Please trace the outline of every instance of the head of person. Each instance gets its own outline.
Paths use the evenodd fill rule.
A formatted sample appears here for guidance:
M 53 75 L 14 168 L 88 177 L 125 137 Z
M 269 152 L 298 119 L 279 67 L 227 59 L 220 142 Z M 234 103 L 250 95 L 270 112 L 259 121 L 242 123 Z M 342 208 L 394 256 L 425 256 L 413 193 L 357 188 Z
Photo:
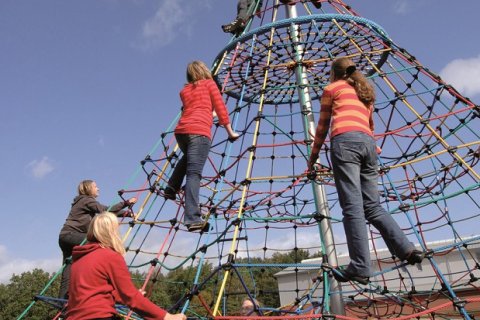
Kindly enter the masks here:
M 352 86 L 354 87 L 358 97 L 365 105 L 368 108 L 374 104 L 375 98 L 375 92 L 373 87 L 366 77 L 365 77 L 361 71 L 357 70 L 354 62 L 350 59 L 346 57 L 341 57 L 334 60 L 332 64 L 330 75 L 330 81 L 334 82 L 338 80 L 344 80 Z
M 97 197 L 99 193 L 99 189 L 95 181 L 91 180 L 82 180 L 78 186 L 78 195 L 86 195 L 90 196 Z
M 87 232 L 87 238 L 88 242 L 93 243 L 99 243 L 102 247 L 109 248 L 123 255 L 125 254 L 125 250 L 119 232 L 119 226 L 117 218 L 113 213 L 109 212 L 104 212 L 97 215 L 92 219 Z
M 187 65 L 186 75 L 188 83 L 194 83 L 201 80 L 208 79 L 212 79 L 212 75 L 208 67 L 201 61 L 194 61 L 190 63 Z
M 258 302 L 256 299 L 253 299 L 253 301 L 249 298 L 245 298 L 242 303 L 240 314 L 243 316 L 254 316 L 259 314 L 254 310 L 256 309 L 255 306 L 259 307 L 259 303 Z

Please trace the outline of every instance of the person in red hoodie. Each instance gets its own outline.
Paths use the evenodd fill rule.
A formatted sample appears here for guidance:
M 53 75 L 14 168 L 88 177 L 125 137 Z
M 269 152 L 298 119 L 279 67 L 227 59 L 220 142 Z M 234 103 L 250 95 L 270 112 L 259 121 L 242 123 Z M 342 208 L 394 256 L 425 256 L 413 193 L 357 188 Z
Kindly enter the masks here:
M 69 296 L 66 315 L 68 320 L 77 320 L 100 319 L 106 320 L 115 319 L 117 312 L 115 308 L 115 302 L 126 305 L 146 320 L 160 319 L 169 320 L 185 320 L 186 316 L 182 314 L 171 314 L 157 306 L 144 296 L 134 285 L 123 257 L 125 250 L 118 231 L 118 222 L 116 216 L 108 211 L 94 217 L 91 222 L 87 234 L 88 244 L 74 247 L 72 256 L 73 260 L 69 289 Z
M 207 159 L 211 144 L 211 128 L 213 124 L 213 114 L 217 115 L 219 122 L 226 130 L 230 140 L 238 139 L 239 135 L 232 130 L 227 109 L 224 103 L 220 92 L 207 66 L 202 61 L 193 61 L 188 65 L 186 74 L 188 82 L 179 94 L 183 105 L 183 112 L 175 130 L 175 136 L 180 149 L 183 153 L 182 157 L 177 163 L 164 191 L 164 198 L 174 200 L 186 175 L 186 180 L 184 196 L 185 202 L 184 222 L 189 232 L 208 231 L 208 224 L 202 220 L 199 204 L 199 191 L 203 168 Z

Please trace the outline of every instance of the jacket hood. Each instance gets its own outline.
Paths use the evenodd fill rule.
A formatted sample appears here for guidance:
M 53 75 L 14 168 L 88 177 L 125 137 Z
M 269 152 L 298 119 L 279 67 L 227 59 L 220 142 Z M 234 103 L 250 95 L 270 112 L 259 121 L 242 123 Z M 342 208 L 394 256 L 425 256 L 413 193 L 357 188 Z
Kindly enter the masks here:
M 82 246 L 76 246 L 73 248 L 72 255 L 73 261 L 75 261 L 92 252 L 102 248 L 99 243 L 89 243 Z
M 73 199 L 72 203 L 72 207 L 73 206 L 80 201 L 80 200 L 85 198 L 90 197 L 94 198 L 94 197 L 87 195 L 78 195 Z

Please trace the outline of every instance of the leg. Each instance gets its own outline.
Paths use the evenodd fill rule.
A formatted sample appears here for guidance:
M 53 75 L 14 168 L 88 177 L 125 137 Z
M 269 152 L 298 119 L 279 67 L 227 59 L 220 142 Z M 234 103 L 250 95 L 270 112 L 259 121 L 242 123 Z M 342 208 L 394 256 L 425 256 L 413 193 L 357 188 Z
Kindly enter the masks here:
M 85 238 L 86 234 L 70 232 L 69 233 L 61 234 L 59 238 L 59 245 L 62 251 L 63 255 L 63 263 L 65 266 L 62 273 L 60 288 L 59 293 L 59 298 L 68 299 L 68 291 L 70 275 L 71 267 L 71 263 L 70 258 L 72 254 L 73 247 L 82 243 Z
M 246 23 L 248 19 L 248 13 L 250 5 L 252 5 L 253 1 L 254 0 L 238 0 L 237 7 L 237 15 L 235 20 L 228 24 L 224 25 L 222 25 L 222 30 L 227 33 L 230 33 L 238 35 L 239 34 L 244 30 Z
M 205 164 L 209 153 L 211 142 L 208 137 L 199 135 L 189 135 L 189 140 L 187 150 L 186 183 L 185 188 L 185 205 L 184 222 L 186 225 L 201 221 L 201 215 L 199 207 L 199 192 L 202 173 Z
M 365 221 L 362 202 L 362 195 L 360 179 L 360 166 L 363 146 L 350 139 L 348 133 L 333 137 L 332 142 L 331 154 L 334 177 L 339 199 L 343 214 L 343 221 L 347 242 L 351 262 L 346 270 L 349 274 L 364 277 L 370 277 L 370 256 L 367 231 Z
M 237 19 L 242 19 L 240 20 L 246 21 L 248 17 L 248 10 L 250 6 L 253 2 L 253 0 L 238 0 L 237 7 Z
M 183 156 L 176 164 L 173 172 L 168 182 L 168 186 L 172 188 L 176 193 L 180 189 L 183 181 L 186 174 L 187 162 L 187 155 L 188 135 L 180 134 L 176 136 L 177 142 L 181 151 L 183 152 Z
M 391 215 L 387 213 L 385 209 L 381 206 L 378 191 L 378 182 L 376 146 L 374 140 L 370 138 L 366 145 L 366 154 L 360 175 L 361 176 L 362 194 L 365 216 L 368 221 L 379 231 L 392 254 L 403 260 L 414 250 L 414 246 L 407 238 Z

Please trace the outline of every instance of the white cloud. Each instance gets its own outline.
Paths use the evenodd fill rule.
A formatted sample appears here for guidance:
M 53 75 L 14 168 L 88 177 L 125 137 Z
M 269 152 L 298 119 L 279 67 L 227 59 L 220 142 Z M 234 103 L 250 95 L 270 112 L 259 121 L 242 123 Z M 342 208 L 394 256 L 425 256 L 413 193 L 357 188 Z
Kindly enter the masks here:
M 52 162 L 48 157 L 44 156 L 41 160 L 36 160 L 36 159 L 30 162 L 27 166 L 27 168 L 34 177 L 38 179 L 42 179 L 43 178 L 54 170 L 54 167 Z
M 99 135 L 98 140 L 97 142 L 99 146 L 104 147 L 105 145 L 105 141 L 104 136 L 100 136 Z
M 59 270 L 61 266 L 61 259 L 60 257 L 53 259 L 45 259 L 29 260 L 10 256 L 5 246 L 0 245 L 0 283 L 8 283 L 10 280 L 13 274 L 19 275 L 24 272 L 30 271 L 36 268 L 38 268 L 50 273 L 55 272 Z
M 150 49 L 167 45 L 182 34 L 189 33 L 191 22 L 191 4 L 182 4 L 183 0 L 163 0 L 160 5 L 154 16 L 144 23 L 142 33 L 142 47 L 145 49 Z
M 452 85 L 463 94 L 469 97 L 480 94 L 480 54 L 476 57 L 464 59 L 456 59 L 447 64 L 440 72 L 440 76 L 444 79 L 444 81 Z
M 397 0 L 393 5 L 393 9 L 395 13 L 400 14 L 405 14 L 409 12 L 410 8 L 410 7 L 407 1 L 405 0 Z

